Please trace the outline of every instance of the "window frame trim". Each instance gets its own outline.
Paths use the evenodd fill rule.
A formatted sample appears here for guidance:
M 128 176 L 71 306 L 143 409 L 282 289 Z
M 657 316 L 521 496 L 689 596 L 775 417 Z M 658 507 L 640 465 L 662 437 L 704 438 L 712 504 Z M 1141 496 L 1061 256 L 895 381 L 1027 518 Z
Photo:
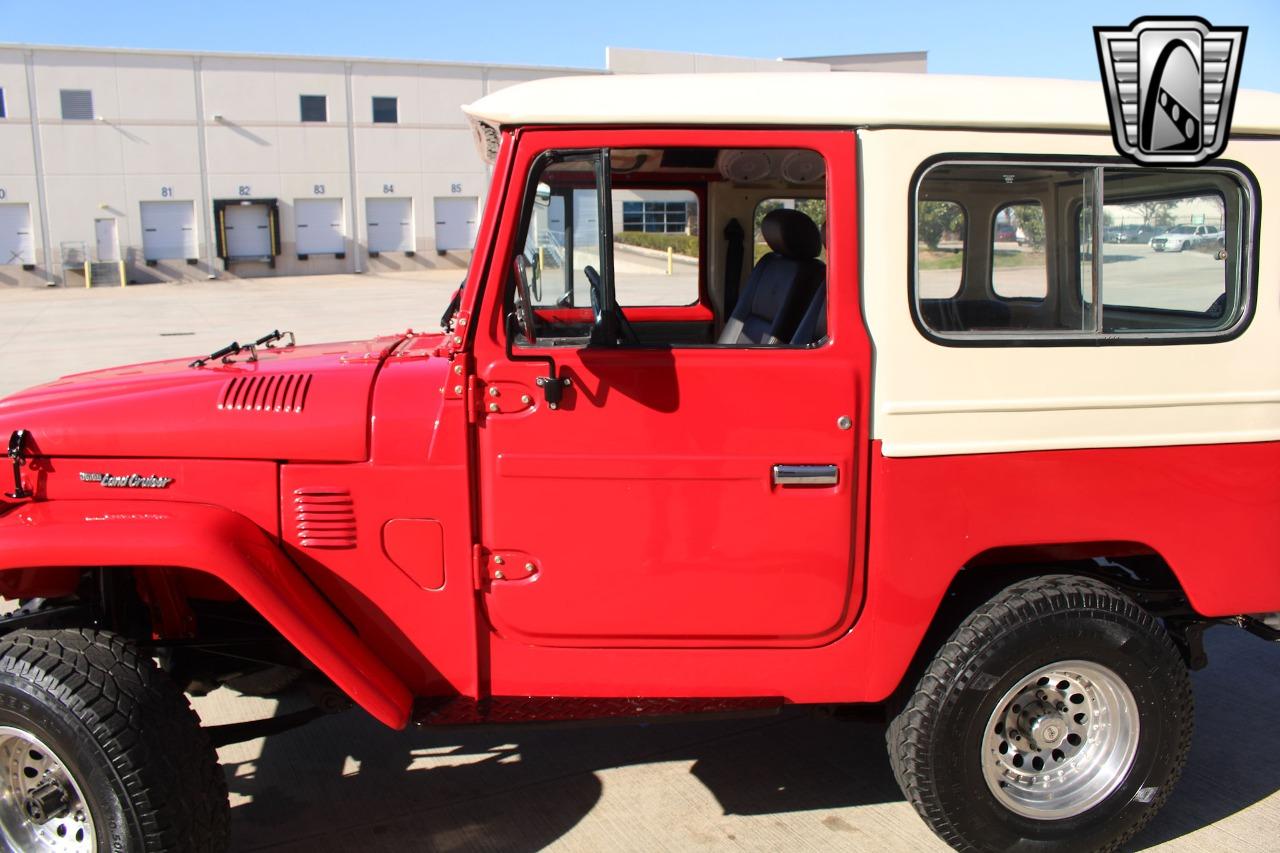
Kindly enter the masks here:
M 303 124 L 329 124 L 328 105 L 328 98 L 327 94 L 319 94 L 299 93 L 299 121 Z M 323 106 L 324 117 L 320 119 L 309 119 L 305 117 L 304 101 L 309 98 L 319 98 Z
M 924 322 L 919 298 L 917 260 L 919 187 L 929 171 L 944 164 L 999 166 L 1008 164 L 1097 169 L 1146 169 L 1118 156 L 1065 155 L 1043 155 L 993 152 L 944 152 L 927 157 L 913 172 L 908 188 L 908 210 L 907 307 L 916 330 L 931 343 L 946 347 L 1135 346 L 1201 344 L 1226 342 L 1239 338 L 1251 324 L 1256 310 L 1262 202 L 1257 178 L 1245 165 L 1235 160 L 1215 159 L 1208 164 L 1174 171 L 1210 171 L 1233 176 L 1240 187 L 1245 221 L 1241 223 L 1240 308 L 1234 323 L 1222 329 L 1199 331 L 1148 332 L 1144 333 L 1060 330 L 1035 330 L 960 332 L 938 332 Z M 1094 234 L 1101 235 L 1102 219 L 1098 216 Z M 1102 195 L 1103 187 L 1099 182 L 1094 195 Z

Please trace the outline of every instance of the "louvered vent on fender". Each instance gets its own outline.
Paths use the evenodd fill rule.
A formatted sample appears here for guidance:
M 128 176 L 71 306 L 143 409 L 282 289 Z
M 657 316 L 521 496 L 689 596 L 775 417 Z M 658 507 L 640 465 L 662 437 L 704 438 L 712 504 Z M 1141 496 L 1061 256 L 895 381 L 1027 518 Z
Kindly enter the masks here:
M 329 549 L 350 549 L 356 547 L 356 523 L 353 498 L 346 489 L 316 487 L 296 489 L 293 494 L 294 514 L 299 545 L 306 548 Z
M 263 376 L 240 376 L 230 379 L 224 388 L 218 402 L 218 409 L 226 411 L 257 411 L 277 413 L 299 413 L 303 411 L 313 378 L 312 374 L 276 374 Z

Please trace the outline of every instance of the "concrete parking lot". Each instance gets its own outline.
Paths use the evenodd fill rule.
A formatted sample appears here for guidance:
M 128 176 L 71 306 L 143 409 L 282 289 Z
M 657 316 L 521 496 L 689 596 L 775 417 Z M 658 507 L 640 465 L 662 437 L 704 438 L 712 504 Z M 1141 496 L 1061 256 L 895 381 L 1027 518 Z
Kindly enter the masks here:
M 296 731 L 221 749 L 231 794 L 234 849 L 241 851 L 617 851 L 923 851 L 944 849 L 900 798 L 885 759 L 882 727 L 793 712 L 761 719 L 579 728 L 516 728 L 389 731 L 355 709 Z M 0 290 L 0 394 L 73 371 L 141 360 L 194 355 L 277 328 L 293 329 L 302 342 L 359 338 L 406 328 L 433 329 L 461 272 L 225 281 L 109 290 Z M 1183 781 L 1155 823 L 1131 846 L 1135 851 L 1280 851 L 1280 774 L 1273 759 L 1280 751 L 1280 649 L 1230 628 L 1215 628 L 1207 638 L 1212 667 L 1195 675 L 1198 732 Z M 224 689 L 194 702 L 206 722 L 214 725 L 277 712 L 275 700 L 246 699 Z

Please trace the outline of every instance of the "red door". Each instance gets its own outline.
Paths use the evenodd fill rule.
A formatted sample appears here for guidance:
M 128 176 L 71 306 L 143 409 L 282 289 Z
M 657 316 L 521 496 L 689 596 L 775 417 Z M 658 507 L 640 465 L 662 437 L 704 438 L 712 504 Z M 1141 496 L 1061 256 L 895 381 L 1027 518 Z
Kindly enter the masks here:
M 867 443 L 869 348 L 857 305 L 854 140 L 850 132 L 672 131 L 545 131 L 520 136 L 503 226 L 491 262 L 475 349 L 482 411 L 477 426 L 484 603 L 493 631 L 533 645 L 647 646 L 820 645 L 845 632 L 856 612 L 862 587 L 855 547 L 862 535 L 861 496 Z M 815 348 L 687 346 L 517 346 L 515 359 L 507 355 L 501 300 L 511 285 L 512 259 L 525 239 L 516 216 L 534 158 L 544 150 L 643 146 L 812 147 L 827 161 L 829 240 L 829 341 Z M 557 409 L 547 406 L 537 380 L 550 370 L 531 356 L 550 357 L 569 384 Z M 823 479 L 817 484 L 792 483 L 787 468 Z

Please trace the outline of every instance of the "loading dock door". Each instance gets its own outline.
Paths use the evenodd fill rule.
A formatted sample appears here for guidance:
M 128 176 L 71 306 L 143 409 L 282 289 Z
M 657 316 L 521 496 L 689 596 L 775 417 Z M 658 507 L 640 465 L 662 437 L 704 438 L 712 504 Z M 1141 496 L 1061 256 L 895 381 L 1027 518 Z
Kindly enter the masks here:
M 150 261 L 170 259 L 194 259 L 198 257 L 194 203 L 190 201 L 144 201 L 140 204 L 144 260 Z
M 224 208 L 227 257 L 232 260 L 271 260 L 273 256 L 269 210 L 265 204 L 247 204 L 245 205 L 229 205 Z
M 414 252 L 414 233 L 412 217 L 412 198 L 368 198 L 366 208 L 368 235 L 368 251 L 372 253 L 393 252 Z
M 478 214 L 478 197 L 436 197 L 434 201 L 436 250 L 440 252 L 455 250 L 469 250 L 474 247 Z
M 340 254 L 345 252 L 345 240 L 342 199 L 298 199 L 294 205 L 296 241 L 296 253 L 300 255 L 321 254 Z
M 32 235 L 30 208 L 28 204 L 22 203 L 0 204 L 0 265 L 31 265 L 35 263 Z

